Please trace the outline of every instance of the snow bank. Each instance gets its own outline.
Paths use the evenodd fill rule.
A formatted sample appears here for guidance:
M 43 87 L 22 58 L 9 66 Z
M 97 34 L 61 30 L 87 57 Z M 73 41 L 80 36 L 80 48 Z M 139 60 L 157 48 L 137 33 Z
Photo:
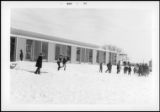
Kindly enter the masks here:
M 65 72 L 63 69 L 57 72 L 57 67 L 56 63 L 43 62 L 43 67 L 40 75 L 34 74 L 35 69 L 35 62 L 17 62 L 18 64 L 15 69 L 10 69 L 11 83 L 11 101 L 14 103 L 27 104 L 25 103 L 42 104 L 108 104 L 108 105 L 112 104 L 119 105 L 119 104 L 124 105 L 137 105 L 141 106 L 142 105 L 148 107 L 153 107 L 155 103 L 153 77 L 151 73 L 148 77 L 139 77 L 133 73 L 130 75 L 124 74 L 121 72 L 120 74 L 116 74 L 116 69 L 117 68 L 113 67 L 113 71 L 111 74 L 107 73 L 99 73 L 99 65 L 81 64 L 67 64 L 67 68 Z M 106 66 L 103 66 L 103 71 L 106 71 Z

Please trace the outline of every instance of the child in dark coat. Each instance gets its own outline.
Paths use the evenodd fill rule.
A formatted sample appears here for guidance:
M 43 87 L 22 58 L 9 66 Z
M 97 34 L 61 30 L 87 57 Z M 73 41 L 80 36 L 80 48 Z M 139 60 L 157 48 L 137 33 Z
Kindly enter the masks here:
M 61 67 L 60 64 L 62 61 L 62 55 L 60 55 L 57 59 L 58 71 L 59 71 Z
M 66 57 L 64 57 L 62 62 L 63 64 L 64 70 L 66 70 L 66 64 L 68 60 L 68 58 Z
M 118 62 L 117 67 L 117 74 L 120 73 L 120 64 Z
M 131 66 L 129 66 L 128 69 L 128 73 L 130 76 L 131 73 L 131 69 L 132 71 Z
M 108 70 L 110 74 L 111 73 L 112 67 L 112 65 L 110 61 L 107 65 L 107 70 L 105 71 L 107 74 Z
M 24 51 L 20 50 L 20 59 L 22 62 L 23 58 L 23 52 Z
M 41 52 L 36 62 L 36 66 L 37 68 L 35 72 L 36 75 L 37 73 L 40 74 L 40 70 L 42 66 L 42 54 Z

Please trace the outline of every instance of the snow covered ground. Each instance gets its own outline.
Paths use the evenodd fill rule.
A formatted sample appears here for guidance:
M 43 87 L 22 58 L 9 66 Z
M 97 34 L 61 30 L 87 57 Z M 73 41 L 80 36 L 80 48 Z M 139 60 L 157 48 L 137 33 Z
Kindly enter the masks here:
M 151 108 L 155 106 L 155 100 L 156 100 L 154 92 L 155 92 L 154 83 L 154 79 L 152 74 L 146 77 L 139 77 L 133 73 L 130 75 L 124 74 L 121 72 L 120 74 L 116 74 L 116 69 L 114 66 L 111 74 L 107 73 L 99 73 L 99 65 L 83 64 L 67 64 L 67 68 L 65 72 L 63 69 L 57 72 L 57 64 L 50 62 L 44 62 L 41 71 L 41 75 L 34 74 L 35 68 L 35 62 L 30 62 L 24 61 L 22 62 L 17 62 L 18 64 L 15 69 L 10 69 L 11 82 L 10 84 L 11 94 L 10 98 L 12 103 L 27 104 L 100 104 L 117 105 L 121 104 L 122 105 L 135 105 L 149 107 Z M 105 64 L 103 67 L 103 71 L 107 70 Z

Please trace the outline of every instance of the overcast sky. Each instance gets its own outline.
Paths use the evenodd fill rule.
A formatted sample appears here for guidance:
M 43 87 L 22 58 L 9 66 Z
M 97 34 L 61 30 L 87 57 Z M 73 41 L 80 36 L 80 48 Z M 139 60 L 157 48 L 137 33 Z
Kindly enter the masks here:
M 83 42 L 92 43 L 99 45 L 109 44 L 114 45 L 123 49 L 128 55 L 130 60 L 136 62 L 150 61 L 152 55 L 151 53 L 152 47 L 151 43 L 152 37 L 152 24 L 153 20 L 152 19 L 153 11 L 148 9 L 144 7 L 140 9 L 132 8 L 120 8 L 122 9 L 114 8 L 101 9 L 95 8 L 86 8 L 88 9 L 81 8 L 77 9 L 65 8 L 54 8 L 50 9 L 45 8 L 41 9 L 36 8 L 12 9 L 11 12 L 11 26 L 17 28 L 26 30 L 60 37 L 79 41 Z

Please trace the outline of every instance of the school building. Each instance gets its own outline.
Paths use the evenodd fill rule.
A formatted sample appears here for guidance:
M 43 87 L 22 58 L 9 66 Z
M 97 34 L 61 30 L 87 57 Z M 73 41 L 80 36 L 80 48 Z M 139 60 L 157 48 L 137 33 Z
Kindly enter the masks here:
M 105 50 L 100 46 L 92 44 L 80 42 L 52 36 L 42 34 L 34 32 L 26 31 L 20 29 L 12 28 L 11 27 L 10 36 L 10 61 L 19 61 L 20 59 L 20 50 L 24 51 L 23 52 L 23 60 L 28 61 L 35 61 L 41 52 L 45 56 L 43 57 L 43 61 L 54 62 L 56 62 L 57 57 L 60 55 L 67 56 L 70 58 L 70 62 L 73 63 L 86 63 L 97 64 L 101 62 L 106 63 L 110 62 L 115 65 L 119 60 L 120 62 L 119 57 L 121 55 L 113 51 Z

